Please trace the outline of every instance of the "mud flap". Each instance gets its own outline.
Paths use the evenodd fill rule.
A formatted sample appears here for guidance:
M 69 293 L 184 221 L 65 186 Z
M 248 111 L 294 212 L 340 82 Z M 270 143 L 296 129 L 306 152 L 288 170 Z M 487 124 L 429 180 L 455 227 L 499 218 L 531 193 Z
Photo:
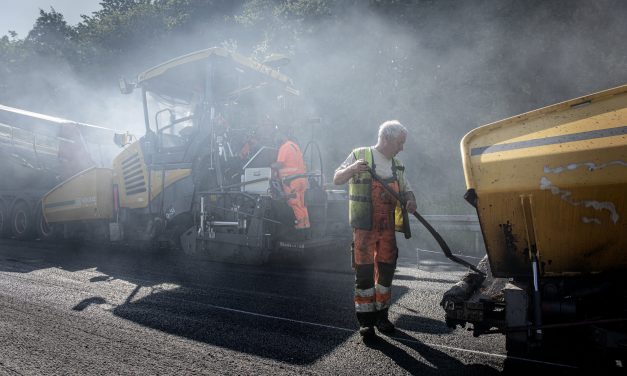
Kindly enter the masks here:
M 122 241 L 123 239 L 122 227 L 119 223 L 111 222 L 113 223 L 109 223 L 109 240 L 113 242 Z
M 508 283 L 503 290 L 506 307 L 506 323 L 507 327 L 517 327 L 529 325 L 528 317 L 529 305 L 527 290 L 527 286 L 523 284 Z M 528 339 L 528 331 L 519 331 L 506 334 L 506 350 L 513 354 L 526 352 Z
M 197 249 L 197 235 L 195 226 L 192 226 L 184 232 L 180 237 L 180 242 L 183 252 L 188 255 L 196 255 Z

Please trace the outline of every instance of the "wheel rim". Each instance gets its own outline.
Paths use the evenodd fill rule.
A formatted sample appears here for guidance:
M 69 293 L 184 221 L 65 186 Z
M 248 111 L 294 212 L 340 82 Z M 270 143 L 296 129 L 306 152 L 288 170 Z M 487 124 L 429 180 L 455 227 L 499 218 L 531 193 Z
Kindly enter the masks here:
M 24 234 L 28 226 L 28 219 L 26 213 L 22 210 L 20 210 L 16 212 L 14 220 L 14 227 L 17 234 Z
M 45 237 L 50 236 L 53 232 L 52 226 L 49 225 L 43 216 L 41 216 L 39 226 L 41 235 L 43 235 Z

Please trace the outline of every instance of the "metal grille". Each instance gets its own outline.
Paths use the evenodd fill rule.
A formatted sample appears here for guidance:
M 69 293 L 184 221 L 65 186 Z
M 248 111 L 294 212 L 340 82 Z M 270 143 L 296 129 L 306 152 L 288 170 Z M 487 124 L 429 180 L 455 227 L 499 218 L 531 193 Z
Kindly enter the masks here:
M 126 195 L 132 195 L 146 192 L 146 184 L 140 158 L 138 153 L 135 153 L 128 158 L 122 161 L 122 169 L 124 180 L 124 184 Z

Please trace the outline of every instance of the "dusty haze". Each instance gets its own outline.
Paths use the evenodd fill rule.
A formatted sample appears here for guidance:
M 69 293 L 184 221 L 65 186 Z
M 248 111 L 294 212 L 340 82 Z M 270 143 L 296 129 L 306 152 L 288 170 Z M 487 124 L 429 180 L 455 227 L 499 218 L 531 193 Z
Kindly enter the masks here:
M 335 13 L 314 19 L 292 20 L 270 26 L 238 24 L 215 17 L 153 43 L 140 43 L 129 52 L 111 59 L 88 74 L 74 71 L 71 65 L 43 59 L 27 77 L 17 77 L 25 88 L 19 95 L 5 91 L 0 96 L 0 103 L 142 134 L 144 117 L 138 95 L 124 96 L 117 91 L 117 76 L 132 78 L 141 72 L 168 59 L 203 48 L 223 45 L 260 59 L 272 52 L 287 53 L 293 61 L 281 71 L 294 78 L 307 103 L 305 117 L 321 117 L 321 123 L 314 125 L 313 134 L 323 150 L 326 174 L 329 181 L 334 169 L 355 146 L 375 144 L 377 126 L 384 120 L 399 119 L 411 132 L 401 157 L 407 166 L 409 178 L 418 194 L 420 211 L 427 214 L 457 214 L 473 212 L 462 198 L 465 189 L 458 143 L 465 133 L 478 126 L 547 105 L 626 83 L 627 73 L 624 69 L 627 55 L 622 46 L 627 36 L 627 4 L 620 1 L 429 1 L 395 2 L 385 7 L 363 2 L 336 2 Z M 282 25 L 287 31 L 294 25 L 300 26 L 303 33 L 282 35 Z M 300 136 L 301 143 L 308 141 L 313 129 L 304 129 Z M 245 6 L 232 8 L 232 14 L 245 14 Z M 128 37 L 149 40 L 149 36 L 136 35 Z

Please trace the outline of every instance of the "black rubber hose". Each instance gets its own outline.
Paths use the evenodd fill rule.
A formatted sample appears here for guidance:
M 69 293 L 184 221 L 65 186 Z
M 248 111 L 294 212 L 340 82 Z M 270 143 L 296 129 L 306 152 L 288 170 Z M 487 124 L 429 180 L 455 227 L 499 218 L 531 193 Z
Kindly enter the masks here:
M 457 263 L 468 267 L 475 272 L 485 276 L 487 274 L 479 270 L 475 266 L 468 262 L 458 257 L 453 255 L 448 245 L 437 231 L 418 213 L 415 210 L 412 214 L 419 220 L 421 224 L 425 227 L 438 243 L 446 257 L 453 261 Z
M 485 276 L 487 274 L 481 271 L 470 263 L 453 255 L 448 245 L 437 231 L 416 211 L 411 212 L 433 237 L 441 248 L 445 256 L 452 261 L 469 268 L 475 272 Z M 403 205 L 405 205 L 405 200 L 401 199 L 401 197 L 386 184 L 382 181 L 380 177 L 370 169 L 367 170 L 370 173 L 374 180 L 378 181 L 384 188 L 390 194 Z

